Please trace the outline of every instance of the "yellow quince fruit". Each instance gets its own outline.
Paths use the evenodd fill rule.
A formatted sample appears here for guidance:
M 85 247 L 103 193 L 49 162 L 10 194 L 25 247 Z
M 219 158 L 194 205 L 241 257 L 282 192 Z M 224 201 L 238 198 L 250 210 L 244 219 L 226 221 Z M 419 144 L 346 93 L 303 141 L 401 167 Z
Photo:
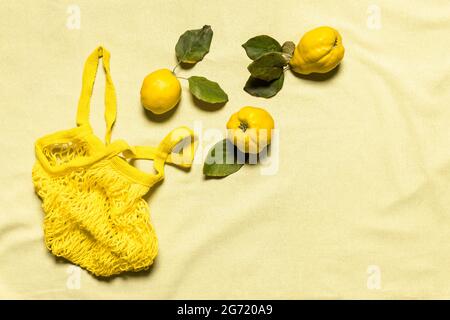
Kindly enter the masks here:
M 231 116 L 227 124 L 227 128 L 229 133 L 229 138 L 239 150 L 245 153 L 259 153 L 271 142 L 272 132 L 274 128 L 274 121 L 271 115 L 265 109 L 249 106 L 245 106 Z
M 291 69 L 296 72 L 301 74 L 320 73 L 327 73 L 336 67 L 342 60 L 344 56 L 345 50 L 342 43 L 342 38 L 338 31 L 330 27 L 322 26 L 307 32 L 301 39 L 295 49 L 292 57 L 290 61 Z
M 141 98 L 141 102 L 144 108 L 156 114 L 162 114 L 169 111 L 177 105 L 180 100 L 181 94 L 181 86 L 179 81 L 171 71 L 167 69 L 159 69 L 147 75 L 144 80 L 140 92 Z

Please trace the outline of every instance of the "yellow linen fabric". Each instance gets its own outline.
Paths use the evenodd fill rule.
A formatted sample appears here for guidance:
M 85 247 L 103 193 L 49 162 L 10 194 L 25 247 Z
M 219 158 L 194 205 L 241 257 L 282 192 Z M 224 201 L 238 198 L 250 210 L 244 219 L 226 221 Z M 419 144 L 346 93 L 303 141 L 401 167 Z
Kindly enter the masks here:
M 261 0 L 197 1 L 24 1 L 2 1 L 0 13 L 0 76 L 1 144 L 0 289 L 0 298 L 419 298 L 450 298 L 450 244 L 448 240 L 450 221 L 450 62 L 449 58 L 450 10 L 447 0 L 389 1 L 286 0 L 282 2 Z M 114 136 L 143 145 L 154 145 L 173 127 L 201 123 L 204 132 L 211 128 L 225 129 L 226 120 L 243 105 L 265 107 L 273 116 L 279 133 L 279 168 L 275 175 L 261 175 L 261 166 L 245 166 L 237 173 L 222 180 L 203 180 L 200 151 L 221 139 L 206 134 L 199 138 L 201 143 L 190 174 L 166 165 L 169 178 L 145 198 L 151 204 L 153 225 L 158 234 L 159 254 L 149 272 L 120 276 L 110 281 L 99 281 L 90 275 L 54 258 L 43 245 L 41 201 L 34 193 L 29 171 L 35 160 L 33 145 L 36 138 L 73 125 L 84 58 L 99 42 L 112 51 L 114 83 L 118 89 L 118 108 Z M 268 34 L 282 42 L 286 40 L 298 41 L 303 33 L 320 25 L 329 25 L 340 31 L 347 52 L 342 64 L 332 77 L 303 78 L 287 72 L 283 90 L 270 101 L 250 96 L 241 89 L 248 77 L 247 66 L 250 62 L 240 45 L 255 35 Z M 212 25 L 214 36 L 210 53 L 191 70 L 179 70 L 179 76 L 201 75 L 218 82 L 229 95 L 230 100 L 222 109 L 211 111 L 195 104 L 184 84 L 180 105 L 165 119 L 156 118 L 144 112 L 139 101 L 139 89 L 145 76 L 153 70 L 175 66 L 174 47 L 179 36 L 187 29 L 199 28 L 204 24 Z M 91 124 L 99 137 L 105 136 L 103 114 L 103 76 L 100 71 L 92 102 Z M 80 16 L 79 30 L 76 22 L 77 8 Z

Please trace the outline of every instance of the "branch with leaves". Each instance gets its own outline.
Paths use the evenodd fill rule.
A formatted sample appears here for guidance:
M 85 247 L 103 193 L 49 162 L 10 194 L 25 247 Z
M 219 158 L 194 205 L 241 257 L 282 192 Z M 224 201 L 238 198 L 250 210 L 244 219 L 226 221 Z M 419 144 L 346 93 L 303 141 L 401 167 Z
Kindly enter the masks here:
M 175 48 L 176 56 L 178 63 L 173 70 L 174 75 L 178 66 L 182 67 L 186 65 L 193 65 L 202 60 L 209 51 L 213 35 L 213 31 L 209 25 L 205 25 L 201 29 L 189 30 L 185 32 L 180 36 Z M 228 96 L 218 83 L 201 76 L 192 76 L 186 79 L 189 84 L 189 89 L 192 95 L 199 100 L 211 104 L 215 104 L 226 103 L 228 100 Z
M 259 97 L 269 98 L 275 95 L 282 89 L 284 81 L 284 71 L 288 69 L 289 63 L 295 48 L 295 44 L 291 41 L 287 41 L 282 45 L 276 40 L 269 36 L 265 35 L 261 35 L 250 39 L 242 45 L 246 52 L 248 57 L 254 61 L 247 68 L 251 74 L 244 87 L 245 91 L 254 96 Z

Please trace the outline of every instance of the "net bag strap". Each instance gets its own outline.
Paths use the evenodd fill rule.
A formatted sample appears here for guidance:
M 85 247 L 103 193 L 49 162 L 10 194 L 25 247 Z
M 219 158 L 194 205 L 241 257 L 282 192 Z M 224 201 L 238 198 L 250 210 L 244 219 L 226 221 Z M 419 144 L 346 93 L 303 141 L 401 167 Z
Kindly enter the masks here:
M 170 163 L 183 168 L 190 168 L 194 158 L 197 140 L 193 131 L 187 127 L 182 126 L 173 130 L 159 143 L 158 147 L 142 146 L 135 146 L 123 152 L 123 154 L 126 158 L 135 159 L 141 159 L 154 160 L 154 167 L 157 172 L 157 176 L 164 177 L 164 163 Z
M 99 59 L 102 58 L 106 81 L 105 88 L 105 111 L 104 116 L 106 124 L 106 129 L 105 140 L 106 144 L 109 144 L 111 140 L 111 136 L 112 128 L 116 119 L 117 107 L 116 95 L 110 72 L 110 52 L 101 46 L 97 47 L 87 59 L 85 63 L 82 79 L 82 88 L 78 105 L 77 117 L 76 121 L 78 126 L 89 125 L 90 102 L 99 62 Z

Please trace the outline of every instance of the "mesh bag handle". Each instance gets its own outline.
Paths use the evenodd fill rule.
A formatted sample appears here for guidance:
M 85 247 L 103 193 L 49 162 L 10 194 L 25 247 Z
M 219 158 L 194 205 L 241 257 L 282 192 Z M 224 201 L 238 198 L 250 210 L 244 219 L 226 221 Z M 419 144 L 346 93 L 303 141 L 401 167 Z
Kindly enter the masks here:
M 97 47 L 87 59 L 85 63 L 82 79 L 82 88 L 78 104 L 77 119 L 77 126 L 90 125 L 89 119 L 90 109 L 90 102 L 100 58 L 102 58 L 106 81 L 105 88 L 105 111 L 104 116 L 106 124 L 106 129 L 105 140 L 106 144 L 109 144 L 111 140 L 111 136 L 112 128 L 116 119 L 117 107 L 116 95 L 110 72 L 110 52 L 101 46 Z

